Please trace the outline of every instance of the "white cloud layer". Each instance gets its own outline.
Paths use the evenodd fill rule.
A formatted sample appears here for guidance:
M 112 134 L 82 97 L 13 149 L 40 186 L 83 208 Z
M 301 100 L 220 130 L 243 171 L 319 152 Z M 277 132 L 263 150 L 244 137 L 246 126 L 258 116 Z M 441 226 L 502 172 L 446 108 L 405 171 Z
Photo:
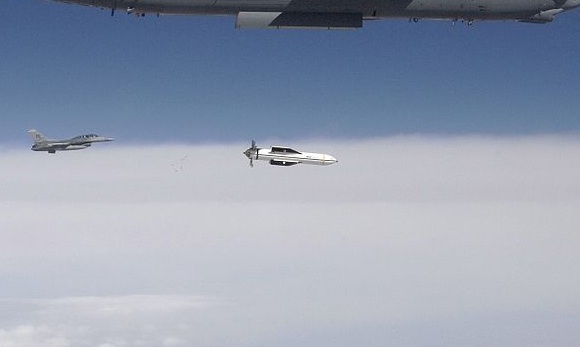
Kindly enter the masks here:
M 259 163 L 252 170 L 241 153 L 248 144 L 217 146 L 160 145 L 141 147 L 107 146 L 53 155 L 22 150 L 5 151 L 0 156 L 0 299 L 0 346 L 286 346 L 305 345 L 328 346 L 576 346 L 578 341 L 580 262 L 580 138 L 568 137 L 485 138 L 481 137 L 431 138 L 418 136 L 356 142 L 317 142 L 296 144 L 297 149 L 330 153 L 341 161 L 334 166 L 281 168 Z

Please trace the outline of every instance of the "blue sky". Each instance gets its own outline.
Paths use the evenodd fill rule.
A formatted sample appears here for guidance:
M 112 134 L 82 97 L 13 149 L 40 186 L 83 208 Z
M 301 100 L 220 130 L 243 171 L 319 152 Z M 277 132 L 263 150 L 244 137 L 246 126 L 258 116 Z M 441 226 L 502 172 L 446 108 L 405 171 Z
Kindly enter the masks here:
M 0 13 L 0 135 L 4 142 L 25 142 L 25 129 L 35 127 L 56 138 L 91 131 L 109 134 L 125 141 L 170 142 L 230 142 L 253 138 L 303 139 L 316 138 L 362 138 L 415 133 L 456 134 L 524 134 L 577 132 L 580 127 L 578 91 L 580 87 L 578 30 L 580 11 L 574 11 L 561 15 L 550 25 L 530 25 L 508 22 L 477 23 L 472 27 L 425 21 L 415 24 L 402 20 L 367 22 L 361 31 L 278 31 L 234 30 L 234 17 L 155 17 L 137 18 L 120 13 L 112 19 L 106 11 L 39 0 L 6 0 Z

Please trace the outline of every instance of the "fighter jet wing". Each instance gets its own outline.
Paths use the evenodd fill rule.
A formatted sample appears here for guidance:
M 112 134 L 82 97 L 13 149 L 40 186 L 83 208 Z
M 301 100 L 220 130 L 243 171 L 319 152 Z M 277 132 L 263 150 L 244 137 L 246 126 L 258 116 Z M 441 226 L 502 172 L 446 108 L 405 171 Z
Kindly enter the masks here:
M 54 149 L 65 149 L 71 145 L 70 143 L 66 143 L 62 142 L 64 143 L 46 143 L 43 147 Z

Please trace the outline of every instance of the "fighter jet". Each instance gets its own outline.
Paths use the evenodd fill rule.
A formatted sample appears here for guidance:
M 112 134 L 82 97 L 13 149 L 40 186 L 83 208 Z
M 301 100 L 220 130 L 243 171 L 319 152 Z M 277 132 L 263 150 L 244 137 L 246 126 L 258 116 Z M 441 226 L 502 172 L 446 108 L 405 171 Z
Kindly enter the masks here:
M 461 20 L 471 25 L 474 20 L 513 20 L 532 23 L 547 23 L 552 21 L 557 14 L 580 6 L 580 0 L 407 0 L 229 0 L 54 0 L 60 2 L 77 4 L 110 9 L 112 16 L 119 9 L 141 17 L 148 13 L 155 14 L 207 14 L 236 15 L 236 28 L 361 28 L 364 20 L 392 18 L 404 18 L 415 22 L 424 19 L 445 19 L 453 21 Z
M 46 151 L 53 154 L 57 151 L 79 150 L 90 147 L 92 143 L 113 141 L 113 138 L 105 137 L 95 134 L 89 134 L 77 136 L 70 139 L 60 140 L 49 139 L 35 129 L 27 130 L 34 142 L 31 150 L 36 151 Z
M 270 165 L 281 166 L 292 166 L 300 163 L 318 165 L 330 165 L 338 162 L 334 157 L 327 154 L 300 152 L 289 147 L 273 146 L 269 149 L 265 149 L 257 147 L 255 141 L 252 139 L 251 147 L 242 153 L 250 160 L 250 166 L 254 167 L 253 160 L 262 160 L 269 161 Z

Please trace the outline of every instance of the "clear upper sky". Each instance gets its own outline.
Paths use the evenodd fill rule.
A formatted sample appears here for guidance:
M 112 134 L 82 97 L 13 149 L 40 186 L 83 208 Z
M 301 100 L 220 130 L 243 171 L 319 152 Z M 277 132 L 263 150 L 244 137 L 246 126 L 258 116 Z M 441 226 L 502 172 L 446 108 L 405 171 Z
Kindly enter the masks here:
M 580 68 L 579 11 L 566 12 L 549 25 L 535 25 L 510 22 L 480 22 L 471 27 L 461 24 L 424 21 L 416 24 L 401 20 L 387 20 L 365 23 L 364 29 L 353 31 L 234 30 L 234 17 L 191 16 L 138 18 L 119 13 L 113 19 L 107 11 L 41 0 L 3 0 L 0 15 L 0 143 L 27 143 L 26 129 L 34 127 L 53 137 L 65 137 L 87 132 L 98 132 L 130 142 L 229 142 L 255 138 L 259 139 L 362 138 L 414 133 L 441 134 L 501 134 L 575 133 L 580 129 Z

